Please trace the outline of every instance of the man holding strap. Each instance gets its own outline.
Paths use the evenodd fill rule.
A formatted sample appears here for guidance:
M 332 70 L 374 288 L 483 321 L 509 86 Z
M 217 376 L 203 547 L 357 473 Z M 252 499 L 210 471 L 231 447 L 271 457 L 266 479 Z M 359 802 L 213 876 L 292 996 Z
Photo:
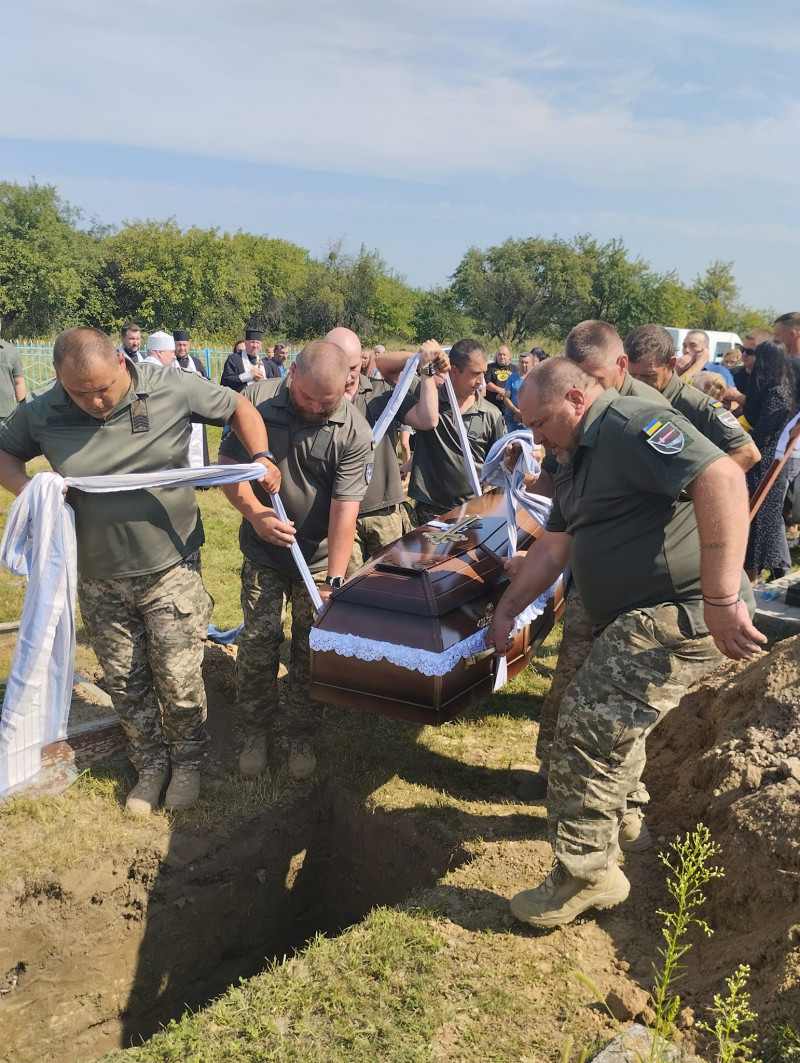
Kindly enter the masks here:
M 222 487 L 229 500 L 242 515 L 239 542 L 244 557 L 242 571 L 242 604 L 245 626 L 238 639 L 237 674 L 237 701 L 247 737 L 239 761 L 241 773 L 251 776 L 264 772 L 268 758 L 268 738 L 279 712 L 277 675 L 287 599 L 292 603 L 291 665 L 286 687 L 285 709 L 289 770 L 294 779 L 308 778 L 316 769 L 316 756 L 311 743 L 321 706 L 309 697 L 310 667 L 309 634 L 316 612 L 289 549 L 296 540 L 318 584 L 323 601 L 343 582 L 352 551 L 359 504 L 366 490 L 365 469 L 371 453 L 371 432 L 365 420 L 343 396 L 350 366 L 347 355 L 337 345 L 321 340 L 308 343 L 291 366 L 287 383 L 271 379 L 253 386 L 249 393 L 264 423 L 282 479 L 281 498 L 289 520 L 279 520 L 269 497 L 260 487 L 243 483 Z M 220 446 L 219 464 L 241 462 L 244 448 L 232 432 Z
M 203 642 L 213 604 L 202 583 L 199 553 L 205 537 L 193 489 L 179 487 L 93 495 L 70 488 L 66 499 L 74 510 L 78 550 L 78 598 L 88 637 L 104 673 L 106 686 L 130 743 L 130 756 L 139 778 L 126 800 L 127 811 L 145 815 L 153 810 L 168 779 L 165 808 L 192 806 L 200 794 L 200 767 L 210 745 L 205 729 L 206 697 L 202 677 Z M 94 328 L 73 328 L 58 335 L 52 351 L 56 378 L 16 409 L 0 428 L 0 485 L 17 495 L 30 483 L 24 464 L 42 454 L 62 477 L 147 472 L 186 467 L 192 421 L 232 425 L 243 440 L 245 459 L 264 463 L 266 489 L 278 490 L 280 473 L 269 459 L 268 442 L 262 419 L 246 399 L 196 376 L 167 371 L 157 364 L 134 363 L 117 351 L 109 337 Z
M 523 422 L 559 461 L 553 507 L 549 523 L 498 604 L 486 640 L 504 653 L 516 616 L 571 564 L 577 588 L 597 631 L 592 650 L 564 693 L 551 754 L 548 795 L 548 824 L 556 864 L 544 883 L 511 899 L 512 914 L 531 925 L 550 927 L 567 923 L 590 907 L 610 907 L 626 899 L 631 886 L 617 862 L 619 825 L 626 808 L 630 780 L 642 774 L 646 736 L 691 685 L 727 657 L 738 660 L 754 656 L 766 640 L 751 624 L 754 600 L 742 567 L 748 532 L 747 495 L 742 469 L 701 436 L 679 413 L 607 390 L 565 358 L 536 366 L 519 392 Z
M 365 475 L 367 489 L 359 509 L 351 569 L 356 570 L 381 549 L 396 541 L 404 534 L 402 504 L 405 498 L 396 451 L 396 432 L 392 426 L 385 434 L 373 453 L 366 467 Z M 419 348 L 419 388 L 413 387 L 404 398 L 397 412 L 397 420 L 417 430 L 436 428 L 439 416 L 437 375 L 449 371 L 449 361 L 437 342 L 430 339 Z M 349 357 L 349 370 L 345 394 L 373 429 L 393 395 L 393 385 L 386 380 L 369 378 L 361 372 L 361 344 L 356 334 L 347 328 L 338 327 L 327 333 L 325 339 L 339 345 Z
M 439 391 L 439 417 L 436 427 L 417 432 L 408 494 L 415 502 L 415 522 L 420 526 L 467 501 L 475 495 L 467 471 L 455 417 L 461 417 L 465 426 L 472 459 L 479 475 L 485 456 L 493 444 L 505 434 L 504 423 L 498 408 L 482 397 L 476 398 L 476 389 L 483 380 L 487 369 L 487 353 L 479 341 L 469 338 L 458 341 L 449 351 L 450 369 L 449 373 L 458 406 L 458 411 L 452 410 L 445 388 Z

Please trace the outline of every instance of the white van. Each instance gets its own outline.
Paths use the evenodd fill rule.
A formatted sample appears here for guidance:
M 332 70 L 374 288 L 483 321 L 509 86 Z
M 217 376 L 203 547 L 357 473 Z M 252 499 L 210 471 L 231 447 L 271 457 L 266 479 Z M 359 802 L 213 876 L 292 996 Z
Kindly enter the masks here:
M 741 346 L 742 342 L 739 336 L 732 332 L 701 330 L 706 332 L 709 338 L 709 356 L 712 361 L 719 362 L 726 351 L 737 345 Z M 667 327 L 667 331 L 671 334 L 675 344 L 676 355 L 679 359 L 682 355 L 682 346 L 686 336 L 695 329 L 682 329 Z

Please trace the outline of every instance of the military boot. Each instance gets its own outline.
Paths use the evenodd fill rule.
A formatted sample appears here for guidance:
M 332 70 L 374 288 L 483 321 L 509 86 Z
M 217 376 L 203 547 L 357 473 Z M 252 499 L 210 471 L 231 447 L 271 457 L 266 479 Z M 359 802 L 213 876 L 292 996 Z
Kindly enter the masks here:
M 609 868 L 603 880 L 596 885 L 574 877 L 557 861 L 551 872 L 543 883 L 537 888 L 519 893 L 512 898 L 510 905 L 512 914 L 518 919 L 533 926 L 553 927 L 569 923 L 589 908 L 603 909 L 615 906 L 625 900 L 629 894 L 630 884 L 620 867 L 616 863 Z
M 244 747 L 238 759 L 239 769 L 244 776 L 257 776 L 263 773 L 267 765 L 268 755 L 268 745 L 266 732 L 258 731 L 249 734 L 246 738 Z
M 628 853 L 637 853 L 646 851 L 652 844 L 652 840 L 644 819 L 641 808 L 635 806 L 627 809 L 620 822 L 618 841 L 619 846 L 622 851 Z
M 200 767 L 173 766 L 171 779 L 164 801 L 164 808 L 170 810 L 191 807 L 197 802 L 200 792 Z
M 290 742 L 288 766 L 292 778 L 299 781 L 309 778 L 315 772 L 317 765 L 317 760 L 312 746 L 308 741 L 294 740 Z
M 150 815 L 159 804 L 161 793 L 168 777 L 167 769 L 143 769 L 139 774 L 137 782 L 126 798 L 125 806 L 127 811 L 136 815 Z

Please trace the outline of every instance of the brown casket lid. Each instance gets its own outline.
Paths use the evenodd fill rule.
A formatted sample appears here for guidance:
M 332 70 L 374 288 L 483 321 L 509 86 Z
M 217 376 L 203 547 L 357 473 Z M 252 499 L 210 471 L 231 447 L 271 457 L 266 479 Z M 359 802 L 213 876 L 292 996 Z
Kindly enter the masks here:
M 450 524 L 470 513 L 478 513 L 478 520 L 460 532 L 464 540 L 432 543 L 427 536 L 438 531 L 426 525 L 413 531 L 379 553 L 340 589 L 332 594 L 330 601 L 377 610 L 431 617 L 441 617 L 491 590 L 501 586 L 508 581 L 501 562 L 508 554 L 508 541 L 502 496 L 476 499 L 457 510 L 443 516 L 442 521 Z M 520 549 L 527 545 L 536 526 L 520 533 Z M 316 623 L 325 629 L 329 610 Z

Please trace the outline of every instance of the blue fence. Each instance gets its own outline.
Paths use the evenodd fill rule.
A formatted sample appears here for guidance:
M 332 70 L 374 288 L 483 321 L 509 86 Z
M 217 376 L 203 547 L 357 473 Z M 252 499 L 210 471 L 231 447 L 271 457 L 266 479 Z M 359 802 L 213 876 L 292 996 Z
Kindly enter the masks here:
M 18 346 L 18 351 L 29 390 L 36 390 L 54 377 L 52 362 L 52 347 L 38 346 Z M 219 351 L 206 348 L 189 351 L 204 364 L 210 379 L 219 382 L 224 364 L 231 351 Z M 287 359 L 287 365 L 294 360 L 296 353 L 292 352 Z

